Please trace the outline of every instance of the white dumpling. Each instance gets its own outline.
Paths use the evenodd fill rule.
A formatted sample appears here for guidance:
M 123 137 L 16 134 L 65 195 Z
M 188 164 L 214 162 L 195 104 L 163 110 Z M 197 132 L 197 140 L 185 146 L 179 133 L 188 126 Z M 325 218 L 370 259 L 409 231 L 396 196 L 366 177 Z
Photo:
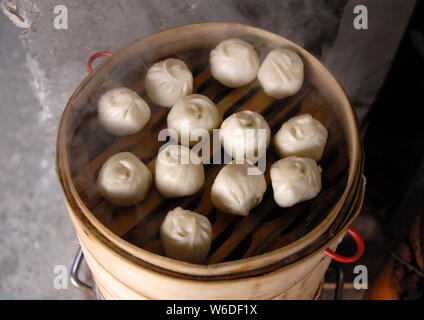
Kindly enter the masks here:
M 212 228 L 211 224 L 207 218 L 197 213 L 177 207 L 173 210 L 169 211 L 162 224 L 160 230 L 161 239 L 164 250 L 167 257 L 192 263 L 200 264 L 203 263 L 206 258 L 209 251 L 212 239 Z
M 309 114 L 305 114 L 303 115 L 295 116 L 283 124 L 275 136 L 274 141 L 274 147 L 279 156 L 283 158 L 293 155 L 303 157 L 314 158 L 317 162 L 321 159 L 328 136 L 327 130 L 321 123 L 321 122 L 315 119 Z
M 98 176 L 97 183 L 97 187 L 100 194 L 106 199 L 118 206 L 126 206 L 134 204 L 144 200 L 151 186 L 153 178 L 151 173 L 147 166 L 142 162 L 133 154 L 129 152 L 122 152 L 114 155 L 107 160 L 103 165 Z
M 272 165 L 270 170 L 270 174 L 274 195 L 274 199 L 280 207 L 290 207 L 300 202 L 314 198 L 321 191 L 321 168 L 319 167 L 314 159 L 291 156 L 287 158 L 279 160 Z
M 210 59 L 211 73 L 213 77 L 224 85 L 228 87 L 234 88 L 242 86 L 251 82 L 257 77 L 259 66 L 259 59 L 254 47 L 250 44 L 242 40 L 235 38 L 222 41 L 215 49 L 213 49 L 210 54 Z
M 198 191 L 203 185 L 205 180 L 204 175 L 204 169 L 200 158 L 191 150 L 187 147 L 179 145 L 170 144 L 160 151 L 156 160 L 155 167 L 155 186 L 162 195 L 167 198 L 180 197 L 192 195 Z
M 132 134 L 137 132 L 143 128 L 149 120 L 151 115 L 151 110 L 147 103 L 135 92 L 129 88 L 119 87 L 108 91 L 101 96 L 98 103 L 98 117 L 101 124 L 109 133 L 120 136 Z
M 218 174 L 212 186 L 211 193 L 211 200 L 214 206 L 224 212 L 236 215 L 247 216 L 252 208 L 256 207 L 261 202 L 267 187 L 265 177 L 256 166 L 246 161 L 244 164 L 236 164 L 234 160 L 233 162 L 223 167 Z
M 268 124 L 264 118 L 258 113 L 247 110 L 233 114 L 224 120 L 220 128 L 219 136 L 221 144 L 225 151 L 235 159 L 239 160 L 244 158 L 253 161 L 264 156 L 269 145 L 271 132 Z
M 279 99 L 292 95 L 299 91 L 302 86 L 304 79 L 304 65 L 302 60 L 296 52 L 288 49 L 275 49 L 268 54 L 259 69 L 258 75 L 258 79 L 264 90 L 269 96 Z
M 193 78 L 192 74 L 185 63 L 179 59 L 171 58 L 156 63 L 148 69 L 145 79 L 145 87 L 147 94 L 151 101 L 160 106 L 167 107 L 172 107 L 180 98 L 192 93 L 193 87 Z
M 214 103 L 206 96 L 198 94 L 192 94 L 179 99 L 168 114 L 167 121 L 168 129 L 172 129 L 177 132 L 180 143 L 186 145 L 191 145 L 203 139 L 196 135 L 200 133 L 198 129 L 206 130 L 209 135 L 212 131 L 212 130 L 219 127 L 222 121 L 222 117 L 220 112 Z

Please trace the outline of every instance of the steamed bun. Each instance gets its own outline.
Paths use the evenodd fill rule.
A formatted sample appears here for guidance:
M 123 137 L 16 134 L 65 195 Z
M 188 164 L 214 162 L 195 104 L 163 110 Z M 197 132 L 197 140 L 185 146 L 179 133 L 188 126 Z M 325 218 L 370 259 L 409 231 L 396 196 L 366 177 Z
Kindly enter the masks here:
M 224 150 L 235 159 L 247 159 L 254 161 L 264 155 L 269 145 L 271 132 L 268 124 L 264 118 L 259 114 L 250 110 L 246 110 L 233 114 L 224 120 L 220 128 L 219 137 Z
M 150 119 L 151 113 L 150 107 L 147 104 L 138 94 L 129 88 L 119 87 L 108 91 L 101 96 L 98 103 L 98 117 L 101 124 L 105 129 L 105 130 L 114 135 L 122 136 L 135 133 L 142 129 Z
M 252 208 L 256 206 L 261 202 L 267 187 L 264 175 L 259 170 L 256 166 L 247 161 L 242 164 L 236 164 L 234 160 L 233 162 L 224 166 L 218 174 L 212 186 L 211 193 L 211 199 L 214 206 L 224 212 L 237 215 L 247 216 Z
M 275 49 L 268 54 L 259 69 L 258 75 L 258 79 L 264 90 L 269 96 L 279 99 L 292 95 L 299 91 L 302 86 L 304 79 L 304 68 L 303 61 L 297 53 L 288 49 Z
M 251 82 L 257 77 L 259 66 L 259 59 L 255 50 L 252 45 L 240 39 L 233 38 L 222 41 L 210 54 L 210 59 L 211 73 L 213 77 L 224 85 L 228 87 L 234 88 L 242 86 Z
M 313 159 L 292 156 L 287 158 L 279 160 L 272 165 L 270 170 L 270 174 L 274 195 L 274 199 L 280 207 L 290 207 L 300 202 L 314 198 L 321 191 L 321 169 Z
M 207 256 L 212 240 L 212 226 L 207 218 L 197 213 L 178 207 L 170 211 L 169 211 L 162 224 L 160 230 L 161 240 L 166 256 L 179 260 L 199 264 L 203 263 Z
M 155 186 L 162 195 L 167 198 L 180 197 L 192 195 L 198 191 L 203 185 L 205 180 L 204 175 L 204 169 L 200 158 L 191 150 L 187 147 L 173 144 L 170 144 L 160 151 L 156 160 L 155 167 Z
M 147 94 L 151 101 L 160 106 L 167 107 L 172 107 L 180 98 L 192 93 L 193 87 L 193 78 L 192 74 L 185 63 L 179 59 L 171 58 L 156 63 L 148 69 L 145 79 L 145 86 Z
M 321 122 L 315 119 L 309 114 L 305 114 L 303 115 L 295 116 L 283 124 L 275 136 L 274 141 L 274 147 L 276 152 L 283 158 L 293 155 L 303 157 L 314 158 L 317 162 L 321 159 L 328 136 L 327 130 L 321 123 Z
M 216 105 L 206 96 L 198 94 L 193 94 L 180 98 L 168 114 L 167 121 L 168 129 L 172 129 L 176 131 L 181 144 L 190 145 L 194 144 L 201 139 L 195 133 L 200 129 L 204 129 L 210 134 L 214 128 L 218 128 L 222 121 L 222 117 Z
M 122 152 L 114 155 L 107 160 L 103 165 L 99 173 L 97 181 L 97 187 L 100 194 L 112 203 L 118 206 L 126 206 L 134 204 L 144 200 L 152 184 L 152 174 L 145 164 L 138 159 L 134 154 L 127 152 Z

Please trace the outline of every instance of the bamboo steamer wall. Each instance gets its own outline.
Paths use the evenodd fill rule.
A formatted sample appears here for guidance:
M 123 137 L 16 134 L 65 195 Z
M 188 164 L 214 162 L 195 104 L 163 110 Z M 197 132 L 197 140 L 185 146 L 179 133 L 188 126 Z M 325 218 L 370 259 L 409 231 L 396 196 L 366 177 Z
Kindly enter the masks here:
M 256 28 L 231 23 L 206 23 L 175 28 L 135 41 L 96 68 L 78 87 L 64 110 L 58 131 L 56 169 L 66 202 L 86 258 L 102 297 L 108 299 L 310 299 L 317 295 L 331 259 L 322 252 L 327 248 L 335 249 L 361 208 L 365 185 L 362 175 L 364 158 L 355 115 L 342 88 L 327 70 L 311 55 L 300 47 L 276 35 Z M 101 198 L 94 187 L 96 174 L 105 160 L 116 152 L 131 151 L 150 166 L 158 148 L 157 133 L 165 124 L 167 109 L 152 105 L 152 119 L 140 133 L 118 139 L 104 135 L 96 117 L 96 101 L 103 90 L 118 85 L 125 85 L 137 91 L 146 100 L 143 84 L 145 71 L 153 62 L 173 55 L 185 60 L 194 74 L 194 91 L 210 96 L 224 115 L 246 108 L 262 113 L 270 124 L 274 134 L 284 120 L 299 113 L 311 113 L 328 127 L 329 137 L 322 163 L 323 169 L 323 190 L 317 198 L 305 204 L 282 211 L 269 196 L 248 217 L 236 218 L 214 210 L 208 197 L 209 188 L 219 167 L 206 170 L 207 182 L 201 193 L 205 196 L 200 199 L 197 195 L 181 201 L 163 199 L 153 187 L 145 202 L 130 208 L 115 208 Z M 289 47 L 299 52 L 305 64 L 305 85 L 295 96 L 276 102 L 262 92 L 257 82 L 229 91 L 211 78 L 205 54 L 220 41 L 230 37 L 240 37 L 255 45 L 262 59 L 272 48 Z M 166 258 L 158 247 L 158 228 L 168 209 L 184 203 L 197 206 L 194 211 L 214 218 L 214 240 L 225 238 L 214 248 L 205 265 L 194 265 Z M 267 169 L 277 159 L 271 148 L 267 155 Z M 249 248 L 236 251 L 250 237 Z M 223 226 L 233 225 L 232 233 L 225 234 Z M 284 233 L 289 225 L 292 231 Z M 266 175 L 269 184 L 269 171 Z
M 123 257 L 109 245 L 97 237 L 95 233 L 89 234 L 88 230 L 76 216 L 73 210 L 69 208 L 72 219 L 86 259 L 94 278 L 101 297 L 108 299 L 315 299 L 319 294 L 324 275 L 331 260 L 324 252 L 327 247 L 335 251 L 337 246 L 344 236 L 346 232 L 344 228 L 328 242 L 324 244 L 309 256 L 272 272 L 257 276 L 233 280 L 205 281 L 183 279 L 165 275 L 140 266 L 132 261 Z M 356 217 L 362 204 L 364 192 L 364 185 L 362 185 L 359 198 L 351 216 L 346 225 L 350 224 Z

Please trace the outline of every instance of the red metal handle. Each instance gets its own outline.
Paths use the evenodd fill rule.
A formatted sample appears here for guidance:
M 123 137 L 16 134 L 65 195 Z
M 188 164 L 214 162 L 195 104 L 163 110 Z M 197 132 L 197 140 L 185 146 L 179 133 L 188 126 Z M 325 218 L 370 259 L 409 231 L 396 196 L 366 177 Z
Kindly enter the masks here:
M 348 257 L 342 256 L 329 249 L 324 250 L 325 253 L 329 256 L 336 261 L 344 263 L 352 263 L 358 260 L 363 254 L 365 246 L 364 247 L 364 242 L 358 231 L 351 226 L 350 225 L 347 229 L 348 233 L 353 237 L 357 245 L 357 252 L 352 256 Z
M 108 51 L 100 51 L 102 52 L 97 52 L 90 56 L 87 62 L 87 69 L 88 73 L 91 73 L 93 69 L 92 66 L 92 62 L 96 59 L 100 57 L 108 57 L 112 56 L 112 53 Z

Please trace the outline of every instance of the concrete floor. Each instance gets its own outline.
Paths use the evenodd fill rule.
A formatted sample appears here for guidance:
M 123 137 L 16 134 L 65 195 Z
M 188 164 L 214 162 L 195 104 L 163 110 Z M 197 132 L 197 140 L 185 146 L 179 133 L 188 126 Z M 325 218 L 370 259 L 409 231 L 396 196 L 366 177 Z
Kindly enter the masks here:
M 0 299 L 72 299 L 86 297 L 68 282 L 68 290 L 58 290 L 54 288 L 55 266 L 63 265 L 69 268 L 78 246 L 74 231 L 59 189 L 54 169 L 54 152 L 52 143 L 43 134 L 38 122 L 37 105 L 27 78 L 25 63 L 25 51 L 19 38 L 21 30 L 14 26 L 4 15 L 0 14 L 0 125 L 0 151 L 0 173 Z

